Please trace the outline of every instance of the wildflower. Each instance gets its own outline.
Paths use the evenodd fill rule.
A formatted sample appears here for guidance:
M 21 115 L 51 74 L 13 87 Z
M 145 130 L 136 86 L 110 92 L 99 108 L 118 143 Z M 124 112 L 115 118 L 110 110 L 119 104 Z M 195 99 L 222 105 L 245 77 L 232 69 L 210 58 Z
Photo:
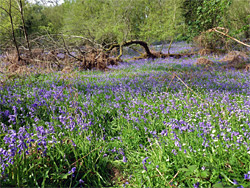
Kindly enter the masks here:
M 244 179 L 248 180 L 248 174 L 244 174 Z
M 249 170 L 248 174 L 244 174 L 244 179 L 246 180 L 250 180 L 250 172 Z
M 194 184 L 193 183 L 194 188 L 199 188 L 199 184 L 201 183 L 198 182 Z
M 219 174 L 219 178 L 222 182 L 223 177 L 220 175 Z
M 234 179 L 233 178 L 233 183 L 236 185 L 239 183 Z
M 67 173 L 72 174 L 74 174 L 76 170 L 76 167 L 74 167 Z
M 80 184 L 83 184 L 84 182 L 81 178 L 79 181 Z
M 76 147 L 76 145 L 72 140 L 72 146 Z
M 177 153 L 175 149 L 173 149 L 172 152 L 174 155 L 177 155 Z
M 127 161 L 126 157 L 124 155 L 123 157 L 123 162 L 126 163 Z
M 147 157 L 143 159 L 142 163 L 145 164 L 147 159 L 150 157 Z

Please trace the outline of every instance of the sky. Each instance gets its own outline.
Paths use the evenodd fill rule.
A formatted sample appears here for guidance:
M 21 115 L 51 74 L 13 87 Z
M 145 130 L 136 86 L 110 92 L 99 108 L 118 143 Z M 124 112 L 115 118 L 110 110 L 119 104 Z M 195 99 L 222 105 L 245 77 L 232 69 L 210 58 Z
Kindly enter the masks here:
M 57 2 L 57 4 L 61 4 L 65 1 L 63 0 L 28 0 L 29 2 L 34 3 L 38 2 L 45 5 L 56 5 Z

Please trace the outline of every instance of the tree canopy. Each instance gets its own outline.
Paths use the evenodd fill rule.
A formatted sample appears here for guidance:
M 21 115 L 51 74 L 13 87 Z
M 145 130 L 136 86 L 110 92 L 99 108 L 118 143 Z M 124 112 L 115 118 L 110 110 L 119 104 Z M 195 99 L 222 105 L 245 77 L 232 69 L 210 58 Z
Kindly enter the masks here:
M 61 5 L 57 2 L 53 4 L 43 1 L 43 3 L 31 3 L 25 0 L 22 0 L 24 17 L 24 24 L 23 25 L 20 12 L 18 9 L 18 0 L 0 0 L 0 40 L 1 45 L 10 40 L 13 36 L 10 31 L 12 27 L 10 18 L 12 17 L 13 29 L 19 43 L 22 43 L 24 37 L 23 30 L 24 25 L 28 35 L 35 37 L 39 35 L 52 34 L 59 34 L 72 35 L 84 37 L 103 45 L 108 45 L 115 42 L 118 43 L 128 40 L 143 40 L 150 43 L 174 40 L 190 40 L 201 32 L 215 27 L 220 26 L 228 28 L 233 35 L 237 35 L 241 37 L 249 38 L 250 12 L 250 5 L 249 1 L 226 0 L 203 0 L 199 1 L 185 0 L 65 0 Z M 11 10 L 11 17 L 8 15 Z

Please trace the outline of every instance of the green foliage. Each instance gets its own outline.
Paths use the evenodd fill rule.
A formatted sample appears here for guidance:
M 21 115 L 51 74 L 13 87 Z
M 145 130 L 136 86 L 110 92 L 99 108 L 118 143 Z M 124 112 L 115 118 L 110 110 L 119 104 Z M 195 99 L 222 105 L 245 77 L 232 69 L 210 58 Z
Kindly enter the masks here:
M 44 11 L 45 7 L 42 6 L 38 4 L 30 4 L 26 7 L 25 14 L 25 24 L 27 28 L 27 32 L 30 34 L 32 34 L 40 31 L 42 27 L 46 27 L 48 24 L 49 20 L 47 16 Z
M 23 6 L 25 26 L 28 34 L 35 37 L 39 34 L 56 33 L 60 32 L 63 24 L 63 14 L 64 10 L 62 5 L 53 6 L 53 7 L 36 4 L 32 4 L 27 1 L 22 1 Z M 15 33 L 21 44 L 24 39 L 23 30 L 23 26 L 19 9 L 17 1 L 13 0 L 0 0 L 0 47 L 3 43 L 5 45 L 4 47 L 12 41 L 11 24 L 9 13 L 11 9 L 11 15 L 13 22 Z
M 141 6 L 140 3 L 144 1 L 135 1 L 132 3 L 129 1 L 109 0 L 107 1 L 96 1 L 90 0 L 82 1 L 78 0 L 71 3 L 65 15 L 64 24 L 64 29 L 65 33 L 69 33 L 77 35 L 81 35 L 94 40 L 98 41 L 103 44 L 112 42 L 113 41 L 118 41 L 120 42 L 132 38 L 136 38 L 139 24 L 142 18 L 142 11 L 139 10 Z
M 171 40 L 171 39 L 176 37 L 179 35 L 183 34 L 184 24 L 183 19 L 181 15 L 181 9 L 180 9 L 182 1 L 181 0 L 175 1 L 177 0 L 170 0 L 168 1 L 149 1 L 145 14 L 147 15 L 143 22 L 141 23 L 140 28 L 140 36 L 144 39 L 150 42 L 161 41 Z
M 199 35 L 203 31 L 218 26 L 222 26 L 228 28 L 233 36 L 237 35 L 241 38 L 249 38 L 250 33 L 250 9 L 248 1 L 226 0 L 201 0 L 199 1 L 187 0 L 96 0 L 66 0 L 63 4 L 59 5 L 49 6 L 45 4 L 32 4 L 27 1 L 23 1 L 25 24 L 29 35 L 36 37 L 38 33 L 44 35 L 48 33 L 63 33 L 69 35 L 75 35 L 84 37 L 101 44 L 108 45 L 113 42 L 120 42 L 132 39 L 144 40 L 150 43 L 174 40 L 185 39 L 191 40 L 195 36 Z M 22 25 L 16 2 L 13 0 L 0 0 L 2 7 L 8 7 L 10 1 L 12 4 L 12 16 L 17 37 L 20 38 L 19 43 L 23 41 L 23 37 Z M 3 9 L 0 9 L 0 37 L 2 46 L 12 38 L 10 30 L 10 18 Z
M 226 23 L 228 28 L 231 30 L 233 35 L 235 35 L 240 38 L 250 38 L 250 5 L 249 1 L 243 1 L 233 0 L 229 10 L 228 13 L 227 18 L 228 22 Z
M 220 26 L 224 26 L 226 21 L 226 15 L 229 8 L 231 4 L 232 0 L 207 0 L 197 1 L 185 0 L 183 3 L 183 15 L 185 18 L 185 22 L 187 26 L 188 32 L 188 37 L 191 39 L 195 36 L 199 35 L 202 31 L 205 31 L 214 27 Z
M 143 39 L 150 42 L 169 40 L 183 32 L 183 22 L 180 11 L 181 1 L 163 1 L 155 0 L 151 1 L 135 0 L 137 1 L 120 0 L 96 1 L 90 0 L 80 1 L 68 2 L 70 5 L 64 19 L 64 32 L 78 35 L 82 35 L 88 38 L 94 39 L 102 43 L 109 43 L 114 41 L 119 42 L 131 39 Z
M 1 43 L 5 43 L 7 41 L 12 40 L 11 28 L 10 15 L 11 14 L 12 19 L 14 27 L 15 30 L 19 28 L 21 24 L 20 23 L 20 15 L 18 11 L 17 4 L 17 2 L 15 1 L 4 0 L 0 0 L 0 42 L 1 40 L 0 45 L 1 47 Z

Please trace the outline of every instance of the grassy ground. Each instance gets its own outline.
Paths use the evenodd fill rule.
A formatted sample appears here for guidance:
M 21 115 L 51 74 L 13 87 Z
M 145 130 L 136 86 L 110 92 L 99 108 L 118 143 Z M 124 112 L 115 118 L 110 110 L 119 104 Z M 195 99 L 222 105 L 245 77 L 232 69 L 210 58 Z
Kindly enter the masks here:
M 250 76 L 249 72 L 222 69 L 218 59 L 209 56 L 216 64 L 213 69 L 195 66 L 196 57 L 191 58 L 175 59 L 142 60 L 124 63 L 107 73 L 95 71 L 71 73 L 63 76 L 59 73 L 34 75 L 25 78 L 21 77 L 0 86 L 0 157 L 1 186 L 36 187 L 96 187 L 111 186 L 146 187 L 250 187 Z

